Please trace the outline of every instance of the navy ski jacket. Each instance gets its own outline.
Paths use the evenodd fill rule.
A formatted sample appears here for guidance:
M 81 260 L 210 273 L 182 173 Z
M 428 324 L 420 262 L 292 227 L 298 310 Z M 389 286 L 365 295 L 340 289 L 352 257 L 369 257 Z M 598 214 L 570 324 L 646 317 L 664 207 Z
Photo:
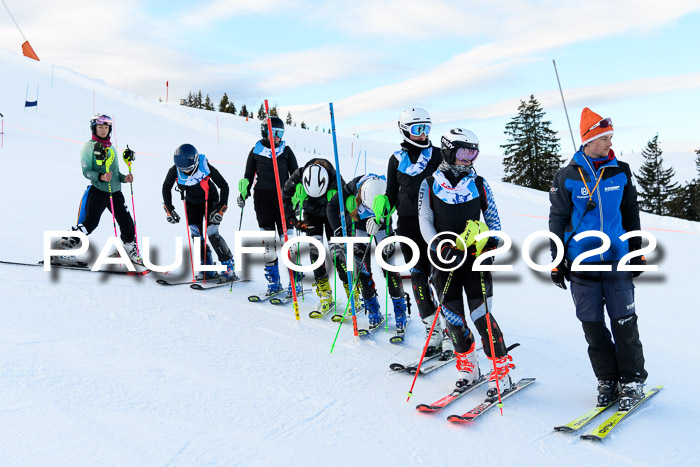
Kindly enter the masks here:
M 602 163 L 597 169 L 591 159 L 584 154 L 582 146 L 568 165 L 557 172 L 550 190 L 550 202 L 549 229 L 561 239 L 566 248 L 566 259 L 572 261 L 581 254 L 601 246 L 601 240 L 597 237 L 589 237 L 579 241 L 569 240 L 570 236 L 589 231 L 604 232 L 610 238 L 611 246 L 607 251 L 584 259 L 583 263 L 597 263 L 617 261 L 630 251 L 638 250 L 641 246 L 641 237 L 633 237 L 626 241 L 621 241 L 619 237 L 629 231 L 641 230 L 637 195 L 629 165 L 616 159 L 611 149 L 611 158 Z M 589 190 L 593 192 L 592 201 L 597 205 L 586 213 L 587 204 L 589 200 Z M 553 248 L 552 257 L 556 256 Z

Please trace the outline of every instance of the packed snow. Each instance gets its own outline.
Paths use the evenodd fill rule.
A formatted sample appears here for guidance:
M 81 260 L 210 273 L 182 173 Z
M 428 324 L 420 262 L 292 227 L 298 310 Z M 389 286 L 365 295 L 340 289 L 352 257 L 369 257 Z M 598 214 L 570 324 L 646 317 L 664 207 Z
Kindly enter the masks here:
M 555 287 L 547 274 L 530 270 L 521 257 L 522 241 L 534 231 L 547 230 L 548 194 L 502 183 L 501 156 L 481 154 L 476 166 L 493 187 L 504 230 L 513 238 L 513 250 L 499 258 L 499 264 L 514 264 L 513 272 L 496 272 L 493 311 L 509 344 L 516 343 L 513 378 L 537 377 L 536 383 L 505 401 L 502 416 L 496 408 L 470 426 L 448 424 L 446 415 L 465 412 L 483 400 L 485 388 L 460 399 L 442 413 L 427 415 L 416 412 L 415 404 L 434 402 L 452 389 L 456 374 L 453 364 L 418 379 L 409 403 L 405 402 L 413 377 L 389 372 L 389 363 L 417 360 L 424 344 L 424 331 L 415 306 L 405 345 L 389 344 L 393 326 L 362 341 L 354 337 L 350 323 L 342 324 L 335 349 L 330 350 L 339 326 L 328 319 L 314 320 L 306 317 L 316 302 L 313 293 L 300 302 L 301 320 L 295 320 L 292 307 L 249 303 L 246 297 L 266 287 L 260 260 L 246 259 L 243 275 L 254 280 L 208 292 L 156 285 L 157 274 L 134 277 L 0 264 L 2 303 L 0 337 L 0 465 L 414 465 L 498 464 L 507 465 L 695 465 L 700 453 L 693 427 L 700 411 L 693 398 L 700 381 L 693 359 L 700 325 L 696 266 L 700 223 L 642 214 L 642 227 L 656 237 L 659 246 L 646 258 L 660 269 L 636 279 L 636 303 L 650 386 L 665 385 L 661 392 L 631 416 L 604 442 L 596 443 L 551 430 L 595 405 L 596 384 L 570 294 Z M 126 145 L 137 152 L 132 172 L 138 239 L 149 236 L 160 265 L 174 260 L 175 237 L 186 235 L 185 226 L 166 223 L 160 190 L 177 145 L 191 142 L 220 170 L 232 188 L 231 202 L 220 232 L 232 246 L 240 214 L 233 201 L 249 150 L 259 138 L 259 121 L 150 101 L 63 68 L 0 50 L 0 111 L 4 116 L 2 211 L 2 261 L 36 262 L 43 257 L 43 231 L 70 229 L 87 182 L 81 175 L 78 153 L 89 136 L 88 122 L 93 110 L 114 115 L 118 155 Z M 349 180 L 355 170 L 382 173 L 399 140 L 392 144 L 338 136 L 341 172 Z M 332 136 L 292 127 L 284 134 L 301 164 L 313 157 L 334 158 Z M 99 227 L 90 237 L 93 257 L 113 233 L 111 216 L 106 211 Z M 542 264 L 550 260 L 545 241 L 533 246 L 532 257 Z M 251 204 L 243 213 L 243 230 L 258 230 Z M 27 85 L 31 96 L 39 84 L 39 106 L 23 109 Z M 185 267 L 167 277 L 188 277 Z M 488 370 L 488 360 L 480 353 L 481 369 Z M 435 127 L 433 141 L 447 128 Z M 462 124 L 479 134 L 478 124 Z M 122 188 L 130 206 L 129 185 Z M 380 286 L 382 311 L 386 294 Z M 342 136 L 343 121 L 336 122 Z

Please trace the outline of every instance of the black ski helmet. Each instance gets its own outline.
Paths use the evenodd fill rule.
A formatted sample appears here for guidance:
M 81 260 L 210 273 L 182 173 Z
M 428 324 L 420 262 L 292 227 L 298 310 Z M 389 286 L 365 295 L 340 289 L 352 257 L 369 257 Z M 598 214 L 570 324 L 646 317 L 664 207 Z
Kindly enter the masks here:
M 274 133 L 274 129 L 280 129 L 284 132 L 284 123 L 282 119 L 278 117 L 274 116 L 270 118 L 271 124 Z M 268 139 L 268 124 L 266 119 L 261 124 L 261 134 L 264 139 Z
M 109 125 L 109 130 L 107 136 L 108 140 L 110 138 L 113 126 L 113 121 L 111 117 L 107 115 L 103 114 L 94 114 L 91 118 L 90 122 L 90 126 L 93 136 L 96 136 L 96 125 Z
M 174 162 L 176 166 L 180 171 L 189 173 L 197 168 L 199 164 L 199 153 L 193 145 L 189 144 L 183 144 L 176 149 L 174 153 Z

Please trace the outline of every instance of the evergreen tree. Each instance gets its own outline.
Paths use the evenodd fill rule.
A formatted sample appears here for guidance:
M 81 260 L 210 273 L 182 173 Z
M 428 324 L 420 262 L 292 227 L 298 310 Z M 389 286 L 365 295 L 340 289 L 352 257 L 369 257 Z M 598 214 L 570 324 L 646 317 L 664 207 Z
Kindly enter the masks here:
M 292 125 L 293 123 L 291 112 L 289 111 L 286 117 L 285 124 L 288 125 Z
M 246 105 L 244 104 L 241 108 L 240 113 L 239 115 L 243 117 L 248 117 L 249 115 Z
M 207 94 L 204 102 L 203 107 L 206 110 L 213 111 L 216 109 L 215 108 L 208 94 Z
M 260 107 L 257 114 L 257 118 L 261 121 L 266 119 L 266 114 L 263 103 L 261 103 Z
M 275 104 L 270 110 L 270 117 L 275 116 L 279 117 L 278 112 L 277 106 Z
M 220 101 L 219 106 L 219 112 L 226 113 L 229 111 L 229 104 L 230 102 L 228 97 L 226 93 L 224 93 L 223 96 Z
M 671 183 L 675 173 L 674 168 L 664 169 L 663 164 L 662 152 L 658 143 L 658 134 L 646 144 L 648 145 L 641 151 L 645 161 L 640 168 L 639 174 L 635 174 L 639 187 L 639 201 L 640 209 L 649 212 L 660 215 L 669 215 L 674 207 L 674 198 L 679 195 L 678 183 Z
M 185 106 L 190 107 L 194 107 L 195 98 L 191 91 L 190 91 L 185 101 Z
M 503 181 L 544 191 L 549 190 L 556 171 L 561 167 L 563 161 L 558 154 L 560 146 L 556 131 L 550 129 L 551 122 L 543 120 L 545 113 L 537 100 L 531 95 L 529 101 L 521 101 L 517 115 L 506 126 L 505 133 L 508 137 L 507 144 L 501 145 L 506 156 L 503 161 L 505 175 Z
M 196 97 L 195 98 L 194 103 L 194 107 L 200 109 L 204 108 L 203 107 L 203 98 L 201 90 L 199 90 Z
M 692 180 L 679 189 L 679 194 L 673 200 L 671 208 L 671 215 L 685 219 L 696 221 L 700 221 L 700 150 L 696 151 L 697 156 L 695 161 L 696 165 L 696 169 L 698 177 Z
M 302 121 L 300 126 L 301 126 L 302 129 L 308 129 L 308 128 L 305 123 L 306 122 Z
M 229 103 L 229 104 L 227 107 L 226 112 L 231 114 L 236 115 L 237 111 L 237 110 L 232 99 Z

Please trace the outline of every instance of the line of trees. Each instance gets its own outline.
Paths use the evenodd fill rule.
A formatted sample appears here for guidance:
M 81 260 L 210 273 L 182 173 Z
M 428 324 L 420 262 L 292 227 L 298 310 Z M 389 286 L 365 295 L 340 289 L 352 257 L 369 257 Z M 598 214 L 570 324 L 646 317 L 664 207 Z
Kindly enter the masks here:
M 504 132 L 507 136 L 507 143 L 502 146 L 505 156 L 503 160 L 504 172 L 503 181 L 543 191 L 548 191 L 556 172 L 562 165 L 565 160 L 559 155 L 560 145 L 557 133 L 550 128 L 551 122 L 544 120 L 545 112 L 532 94 L 528 101 L 521 101 L 517 115 L 507 124 Z M 657 135 L 647 143 L 642 153 L 644 161 L 638 173 L 634 174 L 637 184 L 639 205 L 641 210 L 656 214 L 700 221 L 700 149 L 696 150 L 696 162 L 697 177 L 681 186 L 673 180 L 676 172 L 671 168 L 665 169 Z
M 227 93 L 224 93 L 219 103 L 218 110 L 219 112 L 231 114 L 249 118 L 256 118 L 261 121 L 266 118 L 264 103 L 261 103 L 256 115 L 253 111 L 249 111 L 244 103 L 238 111 L 235 104 L 228 96 Z M 183 105 L 189 107 L 205 110 L 214 111 L 216 110 L 208 94 L 204 98 L 200 89 L 197 93 L 189 92 L 187 98 L 184 99 Z M 285 120 L 285 125 L 297 127 L 297 123 L 293 119 L 291 112 L 288 110 Z M 279 110 L 275 104 L 270 110 L 270 116 L 279 116 Z M 303 120 L 300 124 L 301 129 L 309 129 L 308 125 Z M 328 133 L 332 133 L 329 127 Z M 318 131 L 318 126 L 315 130 Z

